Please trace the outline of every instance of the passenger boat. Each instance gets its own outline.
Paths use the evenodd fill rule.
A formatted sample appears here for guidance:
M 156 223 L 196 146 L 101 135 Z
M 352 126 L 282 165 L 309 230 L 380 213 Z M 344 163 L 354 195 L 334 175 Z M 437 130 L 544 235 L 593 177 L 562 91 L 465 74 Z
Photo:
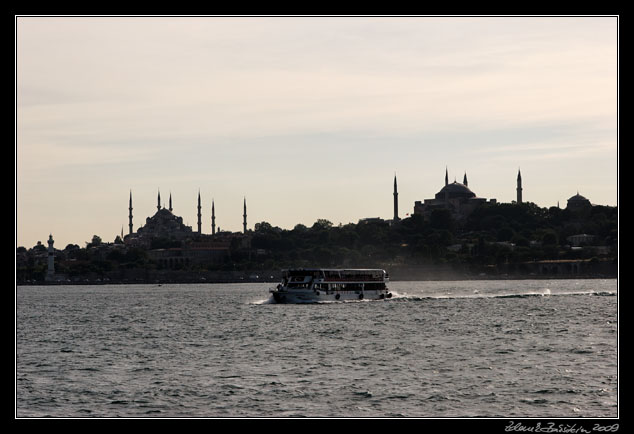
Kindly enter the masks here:
M 389 276 L 383 269 L 338 269 L 302 268 L 283 270 L 282 282 L 270 290 L 274 299 L 278 303 L 304 303 L 330 301 L 361 300 L 375 300 L 391 298 L 392 296 L 387 287 Z

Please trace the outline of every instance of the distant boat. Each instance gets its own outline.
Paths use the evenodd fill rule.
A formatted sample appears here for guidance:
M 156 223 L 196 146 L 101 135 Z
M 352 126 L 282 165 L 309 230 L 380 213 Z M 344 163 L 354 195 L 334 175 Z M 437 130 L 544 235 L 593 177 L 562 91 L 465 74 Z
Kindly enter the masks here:
M 392 296 L 387 287 L 389 276 L 383 269 L 338 269 L 302 268 L 284 270 L 281 283 L 275 288 L 269 289 L 277 303 L 304 303 L 328 301 L 363 300 L 377 300 L 391 298 Z

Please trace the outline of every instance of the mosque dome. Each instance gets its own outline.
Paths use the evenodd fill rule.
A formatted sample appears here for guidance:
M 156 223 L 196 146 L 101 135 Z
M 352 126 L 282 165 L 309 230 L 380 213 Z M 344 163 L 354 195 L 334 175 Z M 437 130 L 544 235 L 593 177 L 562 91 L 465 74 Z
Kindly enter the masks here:
M 475 193 L 470 190 L 466 185 L 454 181 L 453 183 L 445 185 L 436 195 L 436 199 L 443 199 L 447 198 L 451 199 L 458 198 L 467 198 L 476 197 Z
M 567 208 L 580 208 L 592 206 L 589 200 L 577 192 L 577 194 L 568 199 L 567 204 Z
M 567 200 L 569 201 L 567 202 L 574 201 L 583 202 L 588 201 L 588 199 L 578 193 Z

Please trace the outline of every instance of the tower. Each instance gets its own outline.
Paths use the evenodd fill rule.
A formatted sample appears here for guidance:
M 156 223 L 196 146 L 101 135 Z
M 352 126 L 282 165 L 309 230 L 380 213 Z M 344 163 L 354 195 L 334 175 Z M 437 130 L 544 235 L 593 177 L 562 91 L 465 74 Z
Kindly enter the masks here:
M 169 202 L 169 211 L 171 212 L 173 211 L 172 202 L 172 198 L 171 193 L 170 191 Z
M 216 231 L 215 232 L 216 227 L 215 222 L 215 212 L 214 201 L 212 198 L 212 214 L 211 218 L 212 224 L 212 235 L 214 235 Z
M 246 235 L 247 231 L 247 213 L 246 198 L 244 198 L 243 213 L 243 231 Z
M 54 241 L 52 237 L 52 233 L 51 235 L 50 233 L 48 241 L 48 246 L 47 271 L 46 278 L 47 280 L 53 277 L 54 273 L 54 249 L 53 247 Z
M 160 189 L 158 192 L 157 201 L 157 210 L 160 211 L 161 207 L 160 193 Z
M 464 185 L 468 187 L 468 182 L 466 172 L 466 170 L 464 176 L 463 181 L 463 185 Z
M 518 169 L 517 182 L 517 204 L 521 204 L 522 202 L 522 182 L 520 169 Z
M 448 184 L 448 170 L 446 166 L 445 184 L 446 187 Z
M 198 217 L 197 224 L 198 234 L 201 234 L 201 229 L 202 225 L 201 216 L 202 216 L 201 211 L 201 202 L 200 191 L 199 189 L 198 197 L 198 201 L 197 210 L 198 208 L 197 219 Z
M 393 194 L 394 198 L 394 215 L 393 220 L 396 221 L 400 220 L 398 216 L 398 201 L 397 180 L 396 175 L 395 173 L 394 180 L 394 190 Z
M 129 205 L 129 234 L 132 234 L 133 232 L 133 218 L 132 209 L 133 211 L 132 202 L 132 197 L 131 192 L 130 190 Z

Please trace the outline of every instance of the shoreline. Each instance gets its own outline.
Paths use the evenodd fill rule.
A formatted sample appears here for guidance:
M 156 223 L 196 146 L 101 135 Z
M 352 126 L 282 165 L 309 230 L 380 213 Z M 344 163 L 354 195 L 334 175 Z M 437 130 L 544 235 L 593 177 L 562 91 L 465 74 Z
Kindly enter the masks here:
M 544 280 L 567 279 L 618 279 L 618 261 L 568 260 L 552 260 L 517 264 L 513 263 L 482 266 L 475 268 L 445 264 L 409 266 L 405 265 L 387 265 L 375 267 L 385 269 L 389 274 L 390 281 L 446 281 L 493 280 Z M 139 269 L 121 269 L 106 273 L 86 273 L 74 276 L 59 273 L 45 278 L 16 280 L 16 286 L 43 285 L 93 285 L 116 284 L 190 284 L 213 283 L 277 283 L 281 281 L 282 270 L 253 269 L 249 270 L 182 270 L 137 268 Z
M 387 271 L 391 281 L 459 281 L 482 280 L 599 279 L 618 279 L 618 260 L 549 260 L 524 263 L 509 263 L 486 265 L 471 267 L 465 264 L 424 264 L 418 265 L 388 264 L 376 266 Z M 59 273 L 34 279 L 16 279 L 16 286 L 41 285 L 92 285 L 115 284 L 183 284 L 218 283 L 277 283 L 281 281 L 283 269 L 209 270 L 184 270 L 145 268 L 137 268 L 127 269 L 123 268 L 104 273 L 88 272 L 77 275 L 70 275 Z
M 176 284 L 180 285 L 195 284 L 225 284 L 248 283 L 267 283 L 272 284 L 279 283 L 280 279 L 246 279 L 206 280 L 183 279 L 155 280 L 88 280 L 66 281 L 65 280 L 53 281 L 16 282 L 15 286 L 87 286 L 120 285 L 155 285 Z M 487 275 L 483 276 L 452 276 L 421 278 L 391 278 L 389 282 L 423 282 L 444 281 L 448 282 L 453 281 L 487 281 L 485 280 L 498 281 L 507 280 L 511 281 L 534 280 L 609 280 L 614 279 L 618 280 L 618 275 L 577 275 L 573 276 L 549 275 L 538 275 L 516 276 L 505 275 L 492 276 Z

